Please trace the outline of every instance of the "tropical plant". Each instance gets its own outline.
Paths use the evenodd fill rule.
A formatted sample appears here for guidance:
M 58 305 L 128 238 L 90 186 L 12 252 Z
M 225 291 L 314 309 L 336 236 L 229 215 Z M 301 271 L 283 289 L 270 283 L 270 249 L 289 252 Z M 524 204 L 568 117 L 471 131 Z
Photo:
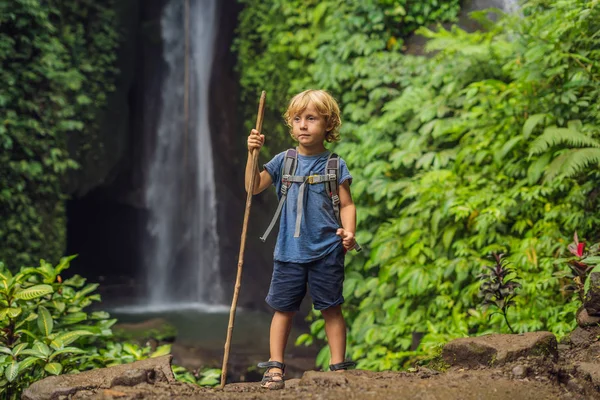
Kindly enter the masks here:
M 77 275 L 63 281 L 60 274 L 67 268 L 72 257 L 66 257 L 55 267 L 42 259 L 38 268 L 23 268 L 14 276 L 4 264 L 0 264 L 0 350 L 3 354 L 0 358 L 0 387 L 4 389 L 9 396 L 15 396 L 25 387 L 34 381 L 49 375 L 56 375 L 80 370 L 83 362 L 88 357 L 86 348 L 98 338 L 111 336 L 110 327 L 115 323 L 106 312 L 96 311 L 88 314 L 84 309 L 100 298 L 98 294 L 92 294 L 98 284 L 85 284 L 85 279 Z
M 103 311 L 85 311 L 94 301 L 100 301 L 100 294 L 93 293 L 99 284 L 86 284 L 86 280 L 78 275 L 63 280 L 61 275 L 74 257 L 64 257 L 56 267 L 42 259 L 38 268 L 24 267 L 14 275 L 5 265 L 0 263 L 0 388 L 8 399 L 17 399 L 22 390 L 33 382 L 48 376 L 81 371 L 137 361 L 142 359 L 169 354 L 171 346 L 167 344 L 153 348 L 128 342 L 120 343 L 113 337 L 111 328 L 116 321 Z M 208 369 L 197 373 L 196 384 L 214 385 L 214 371 Z M 177 368 L 183 380 L 188 381 L 182 368 Z
M 555 275 L 561 278 L 568 277 L 572 280 L 573 284 L 564 286 L 565 291 L 571 291 L 577 293 L 579 300 L 583 301 L 586 293 L 589 287 L 589 283 L 588 278 L 591 272 L 596 270 L 600 264 L 600 243 L 593 244 L 586 250 L 586 242 L 580 242 L 576 231 L 573 236 L 573 242 L 566 247 L 572 255 L 571 257 L 560 258 L 556 260 L 556 264 L 565 264 L 569 266 L 569 271 L 558 271 Z
M 508 262 L 502 259 L 504 255 L 494 253 L 495 264 L 493 267 L 485 266 L 490 272 L 481 274 L 478 277 L 481 281 L 479 296 L 483 299 L 481 304 L 485 309 L 490 306 L 494 306 L 497 310 L 489 315 L 489 319 L 496 313 L 502 315 L 511 333 L 515 333 L 509 322 L 507 312 L 509 307 L 516 305 L 514 299 L 516 296 L 515 289 L 520 288 L 521 284 L 516 282 L 517 276 L 509 276 L 514 274 L 514 270 L 507 267 Z
M 534 0 L 523 3 L 520 16 L 497 15 L 496 22 L 485 19 L 487 12 L 472 14 L 487 30 L 471 32 L 456 27 L 418 30 L 427 39 L 428 57 L 401 54 L 402 47 L 387 46 L 391 36 L 383 18 L 380 23 L 344 6 L 329 8 L 317 19 L 317 8 L 308 6 L 302 11 L 280 12 L 273 20 L 279 27 L 246 24 L 257 9 L 250 1 L 241 16 L 244 35 L 239 36 L 237 49 L 252 45 L 245 39 L 259 40 L 252 60 L 267 59 L 280 77 L 294 76 L 287 87 L 284 79 L 277 81 L 291 92 L 311 86 L 330 90 L 340 101 L 343 113 L 342 142 L 334 148 L 346 161 L 353 175 L 352 192 L 359 216 L 358 239 L 366 250 L 357 255 L 349 254 L 344 291 L 346 316 L 349 327 L 348 352 L 361 368 L 378 370 L 401 369 L 410 366 L 416 358 L 438 351 L 440 344 L 457 337 L 495 332 L 505 322 L 499 314 L 490 319 L 478 309 L 479 273 L 483 255 L 493 252 L 509 254 L 507 260 L 519 273 L 522 287 L 507 315 L 515 332 L 549 330 L 560 336 L 574 329 L 577 305 L 564 290 L 565 280 L 556 275 L 555 257 L 561 257 L 570 233 L 577 229 L 584 238 L 597 239 L 600 173 L 594 168 L 579 168 L 595 160 L 579 152 L 565 170 L 554 160 L 575 149 L 595 149 L 600 131 L 600 66 L 597 33 L 600 29 L 600 8 L 595 0 L 577 0 L 566 2 Z M 255 91 L 261 82 L 269 82 L 268 75 L 242 54 L 240 68 L 244 90 Z M 314 315 L 311 338 L 324 337 L 321 319 Z M 394 2 L 380 3 L 382 15 L 392 12 Z M 413 335 L 424 333 L 418 349 L 413 350 Z M 319 357 L 320 365 L 326 364 L 328 348 L 324 347 Z M 276 57 L 282 57 L 290 63 L 278 63 Z

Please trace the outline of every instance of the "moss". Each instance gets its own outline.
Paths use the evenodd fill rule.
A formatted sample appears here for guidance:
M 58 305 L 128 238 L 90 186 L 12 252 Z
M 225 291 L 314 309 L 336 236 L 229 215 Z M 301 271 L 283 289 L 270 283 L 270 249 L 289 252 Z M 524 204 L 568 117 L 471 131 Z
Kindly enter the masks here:
M 544 356 L 542 357 L 550 356 L 554 356 L 555 352 L 555 346 L 552 345 L 553 340 L 549 339 L 539 343 L 534 347 L 531 350 L 530 355 L 537 356 Z

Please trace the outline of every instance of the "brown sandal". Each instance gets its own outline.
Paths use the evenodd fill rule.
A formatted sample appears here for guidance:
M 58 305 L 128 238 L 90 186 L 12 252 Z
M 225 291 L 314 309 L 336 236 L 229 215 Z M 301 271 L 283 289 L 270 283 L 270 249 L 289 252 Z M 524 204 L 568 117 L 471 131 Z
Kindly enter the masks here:
M 272 390 L 282 390 L 285 386 L 284 378 L 285 368 L 285 364 L 277 361 L 269 361 L 267 362 L 262 362 L 258 364 L 258 368 L 267 368 L 263 376 L 261 383 L 261 388 Z M 273 368 L 278 368 L 282 370 L 282 373 L 278 372 L 268 372 Z

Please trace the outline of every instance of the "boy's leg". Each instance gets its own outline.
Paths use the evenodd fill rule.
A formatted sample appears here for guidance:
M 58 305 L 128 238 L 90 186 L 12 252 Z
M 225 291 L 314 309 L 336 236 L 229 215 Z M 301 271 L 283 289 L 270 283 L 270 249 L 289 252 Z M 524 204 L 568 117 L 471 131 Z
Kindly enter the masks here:
M 265 300 L 275 311 L 272 320 L 270 330 L 270 357 L 269 361 L 276 361 L 284 364 L 284 353 L 285 349 L 291 329 L 293 317 L 306 293 L 306 277 L 307 273 L 306 269 L 303 265 L 291 263 L 286 263 L 275 261 L 269 292 Z M 263 381 L 262 387 L 273 389 L 278 389 L 283 388 L 282 382 L 283 378 L 280 374 L 285 373 L 280 368 L 269 367 L 266 372 L 265 376 L 272 374 L 276 374 Z
M 287 312 L 275 311 L 272 320 L 270 330 L 270 361 L 276 361 L 284 363 L 284 354 L 292 324 L 293 317 L 295 313 L 293 312 Z M 277 368 L 272 368 L 272 372 L 279 372 L 283 373 L 284 372 Z
M 330 348 L 331 356 L 330 364 L 344 363 L 346 350 L 346 324 L 341 309 L 341 305 L 337 305 L 321 311 L 325 322 L 325 329 Z
M 270 330 L 270 356 L 269 361 L 276 361 L 284 364 L 284 353 L 291 328 L 294 312 L 287 312 L 275 311 L 272 320 Z M 267 370 L 268 372 L 273 374 L 267 382 L 263 382 L 262 386 L 268 389 L 281 389 L 283 382 L 283 369 L 272 367 Z
M 330 364 L 336 364 L 344 362 L 345 358 L 346 344 L 346 326 L 341 309 L 341 305 L 344 301 L 343 294 L 344 268 L 344 257 L 343 248 L 340 243 L 340 246 L 323 258 L 310 264 L 308 276 L 308 284 L 311 296 L 316 310 L 321 310 L 325 323 L 325 330 L 329 342 L 331 354 L 331 360 Z

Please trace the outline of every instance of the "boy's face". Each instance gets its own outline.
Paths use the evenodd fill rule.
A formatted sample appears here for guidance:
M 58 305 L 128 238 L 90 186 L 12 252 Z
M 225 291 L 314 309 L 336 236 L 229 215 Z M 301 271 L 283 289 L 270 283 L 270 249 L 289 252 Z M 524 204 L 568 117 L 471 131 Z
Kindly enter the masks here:
M 325 140 L 328 128 L 326 119 L 315 108 L 312 103 L 309 103 L 306 109 L 293 117 L 292 124 L 292 133 L 301 146 L 308 148 L 316 146 L 322 146 Z

